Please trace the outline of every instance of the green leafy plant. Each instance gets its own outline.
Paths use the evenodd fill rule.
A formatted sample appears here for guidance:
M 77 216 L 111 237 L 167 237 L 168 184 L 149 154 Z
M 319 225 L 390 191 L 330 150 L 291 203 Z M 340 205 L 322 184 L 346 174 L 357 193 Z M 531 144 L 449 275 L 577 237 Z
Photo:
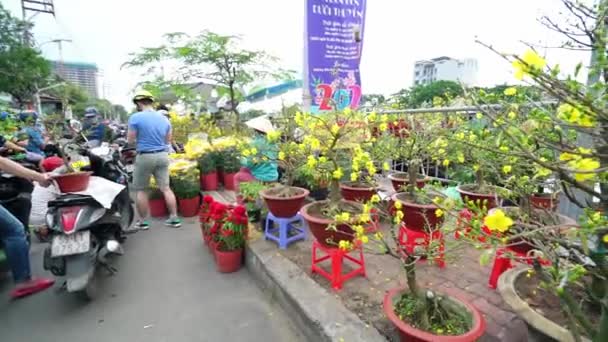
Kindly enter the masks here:
M 198 162 L 200 173 L 204 175 L 207 174 L 215 172 L 217 169 L 217 164 L 216 166 L 217 158 L 216 153 L 210 152 L 204 154 L 199 158 Z
M 172 163 L 169 168 L 171 180 L 171 187 L 177 198 L 184 199 L 188 199 L 196 197 L 200 195 L 200 190 L 199 173 L 195 162 L 184 161 L 183 160 Z

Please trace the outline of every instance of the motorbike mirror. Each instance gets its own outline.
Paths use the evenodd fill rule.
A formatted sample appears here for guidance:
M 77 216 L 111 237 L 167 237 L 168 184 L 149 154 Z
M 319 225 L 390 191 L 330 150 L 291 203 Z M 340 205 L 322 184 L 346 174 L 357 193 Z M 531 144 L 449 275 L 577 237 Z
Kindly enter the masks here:
M 82 125 L 80 121 L 72 119 L 71 121 L 70 119 L 70 126 L 72 130 L 78 133 L 80 133 L 82 130 Z

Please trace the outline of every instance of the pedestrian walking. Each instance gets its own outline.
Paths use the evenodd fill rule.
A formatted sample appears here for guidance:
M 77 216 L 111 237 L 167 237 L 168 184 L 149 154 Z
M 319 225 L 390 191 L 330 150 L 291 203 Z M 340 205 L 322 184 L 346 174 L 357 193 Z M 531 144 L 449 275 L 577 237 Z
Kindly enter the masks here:
M 135 167 L 133 175 L 133 186 L 137 193 L 136 203 L 140 218 L 136 224 L 138 229 L 149 229 L 147 218 L 149 209 L 147 191 L 150 184 L 150 177 L 154 176 L 159 189 L 163 194 L 171 216 L 164 222 L 167 226 L 176 228 L 181 226 L 181 221 L 177 215 L 177 207 L 175 195 L 170 188 L 169 179 L 169 160 L 168 145 L 172 140 L 172 129 L 169 120 L 159 112 L 155 111 L 153 106 L 154 98 L 151 93 L 144 91 L 139 91 L 133 99 L 138 111 L 129 118 L 127 135 L 129 144 L 136 146 L 137 155 L 135 161 Z

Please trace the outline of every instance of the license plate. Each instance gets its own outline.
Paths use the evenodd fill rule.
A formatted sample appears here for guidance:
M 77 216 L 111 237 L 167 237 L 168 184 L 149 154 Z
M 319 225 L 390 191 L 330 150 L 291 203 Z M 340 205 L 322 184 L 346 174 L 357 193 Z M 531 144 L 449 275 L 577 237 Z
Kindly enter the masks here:
M 127 163 L 126 168 L 127 173 L 133 173 L 134 169 L 134 164 L 128 164 Z
M 89 251 L 90 247 L 90 231 L 83 231 L 68 235 L 60 235 L 53 238 L 51 249 L 51 253 L 52 257 L 64 256 L 84 253 Z

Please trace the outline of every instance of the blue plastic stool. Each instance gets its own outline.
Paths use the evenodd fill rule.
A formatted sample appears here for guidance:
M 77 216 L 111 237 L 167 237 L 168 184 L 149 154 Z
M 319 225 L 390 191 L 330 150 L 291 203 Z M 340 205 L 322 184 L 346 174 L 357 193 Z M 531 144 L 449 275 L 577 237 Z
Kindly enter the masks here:
M 265 239 L 274 241 L 278 243 L 280 249 L 286 249 L 290 243 L 300 240 L 305 240 L 307 235 L 304 221 L 300 214 L 298 214 L 290 218 L 277 218 L 269 212 L 266 219 L 265 228 Z M 295 223 L 299 223 L 299 227 L 294 225 Z M 296 233 L 294 234 L 290 236 L 290 233 Z

